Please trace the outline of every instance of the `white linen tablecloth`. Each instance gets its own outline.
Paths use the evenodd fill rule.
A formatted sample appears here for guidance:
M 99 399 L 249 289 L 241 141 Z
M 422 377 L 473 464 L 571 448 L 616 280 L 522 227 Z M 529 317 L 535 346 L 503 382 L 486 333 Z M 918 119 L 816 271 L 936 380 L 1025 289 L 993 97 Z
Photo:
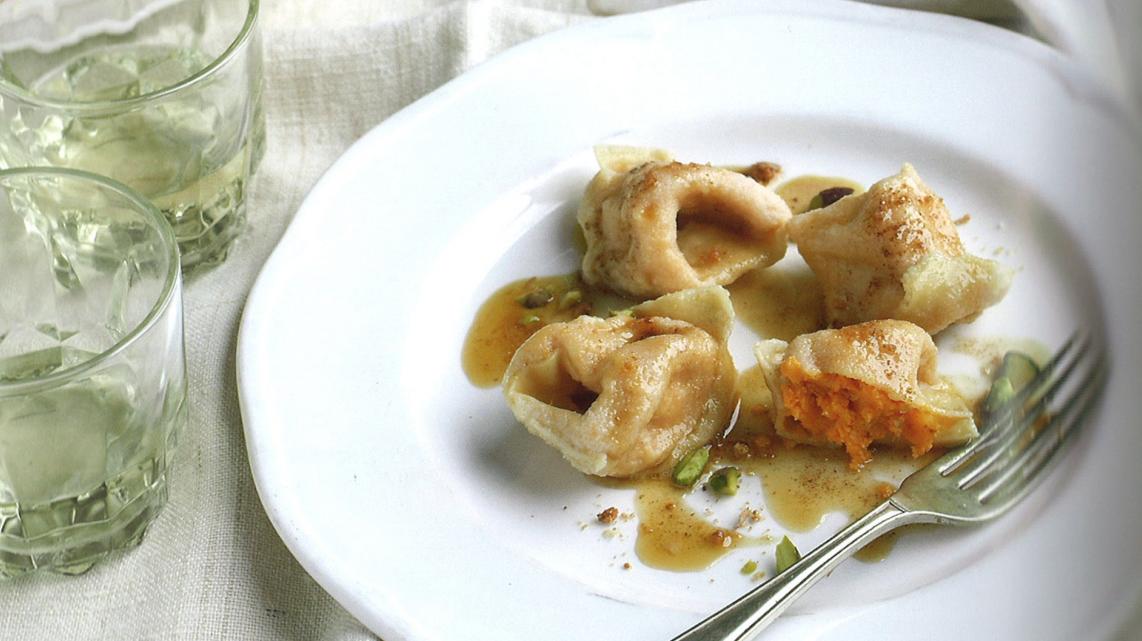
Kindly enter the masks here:
M 222 266 L 187 281 L 184 291 L 191 414 L 172 474 L 169 503 L 140 547 L 103 563 L 79 578 L 45 575 L 0 582 L 0 639 L 231 640 L 351 640 L 376 638 L 326 594 L 298 565 L 275 533 L 258 499 L 247 462 L 235 381 L 236 336 L 243 304 L 258 272 L 303 199 L 320 175 L 351 143 L 389 115 L 491 55 L 528 38 L 592 18 L 588 0 L 445 1 L 441 0 L 263 0 L 262 29 L 266 62 L 267 153 L 249 194 L 249 227 Z

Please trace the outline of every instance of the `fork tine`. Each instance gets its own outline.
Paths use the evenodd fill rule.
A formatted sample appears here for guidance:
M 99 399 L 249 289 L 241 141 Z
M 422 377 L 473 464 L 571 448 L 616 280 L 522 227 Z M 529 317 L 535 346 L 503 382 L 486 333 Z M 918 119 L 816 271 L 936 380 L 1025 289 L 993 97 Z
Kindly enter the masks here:
M 1038 375 L 1023 388 L 995 415 L 989 418 L 979 439 L 967 447 L 954 452 L 941 461 L 939 469 L 940 474 L 947 475 L 953 472 L 989 444 L 1012 430 L 1017 409 L 1021 409 L 1029 397 L 1050 381 L 1053 374 L 1063 360 L 1067 358 L 1080 340 L 1080 336 L 1077 332 L 1070 336 L 1050 360 L 1042 366 Z M 1078 354 L 1085 352 L 1087 340 L 1083 339 L 1083 348 L 1078 350 Z
M 1011 455 L 1016 444 L 1046 411 L 1049 404 L 1063 385 L 1068 382 L 1087 354 L 1089 341 L 1085 339 L 1073 359 L 1063 365 L 1058 359 L 1053 359 L 1051 369 L 1046 380 L 1035 379 L 1034 385 L 1029 385 L 1021 391 L 1029 391 L 1023 398 L 1034 397 L 1035 401 L 1031 407 L 1024 410 L 1023 405 L 1024 400 L 1017 396 L 1004 409 L 1005 415 L 993 429 L 996 434 L 976 449 L 976 455 L 963 462 L 958 470 L 953 470 L 959 477 L 959 487 L 970 487 L 973 482 L 991 469 L 994 463 L 1003 457 Z M 1055 370 L 1060 370 L 1057 376 L 1051 377 Z
M 1105 355 L 1100 352 L 1090 371 L 1078 385 L 1077 391 L 1069 398 L 1047 426 L 1034 436 L 1033 440 L 1028 444 L 997 473 L 980 486 L 978 496 L 981 503 L 994 503 L 1001 506 L 1009 505 L 1021 498 L 1052 460 L 1085 424 L 1090 413 L 1101 395 L 1108 373 L 1108 369 Z

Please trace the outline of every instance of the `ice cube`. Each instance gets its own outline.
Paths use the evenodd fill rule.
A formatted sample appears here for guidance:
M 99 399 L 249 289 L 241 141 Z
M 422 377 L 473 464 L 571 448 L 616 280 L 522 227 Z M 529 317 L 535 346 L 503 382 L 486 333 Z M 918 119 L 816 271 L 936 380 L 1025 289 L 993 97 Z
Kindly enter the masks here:
M 103 383 L 89 380 L 75 383 L 50 391 L 19 397 L 0 399 L 0 476 L 17 501 L 25 505 L 37 505 L 90 492 L 105 481 L 107 474 L 107 443 L 112 434 L 120 432 L 130 418 L 130 407 L 125 397 Z
M 149 93 L 161 90 L 174 85 L 184 80 L 194 73 L 194 69 L 189 68 L 185 61 L 177 57 L 173 57 L 161 60 L 154 64 L 141 70 L 139 77 L 139 90 L 144 93 Z
M 71 69 L 68 75 L 71 87 L 71 98 L 86 101 L 115 100 L 129 98 L 139 95 L 139 78 L 131 69 L 106 61 L 100 60 L 87 63 L 79 63 Z

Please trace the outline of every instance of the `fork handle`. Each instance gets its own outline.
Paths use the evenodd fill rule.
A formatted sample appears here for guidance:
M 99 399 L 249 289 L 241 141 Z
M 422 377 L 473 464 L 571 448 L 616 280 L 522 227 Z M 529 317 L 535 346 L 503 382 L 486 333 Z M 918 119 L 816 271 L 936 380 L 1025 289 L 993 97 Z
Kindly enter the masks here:
M 874 539 L 900 526 L 922 520 L 921 516 L 901 508 L 887 499 L 864 516 L 842 530 L 787 569 L 673 639 L 673 641 L 744 641 L 753 637 L 771 623 L 799 597 L 840 563 Z

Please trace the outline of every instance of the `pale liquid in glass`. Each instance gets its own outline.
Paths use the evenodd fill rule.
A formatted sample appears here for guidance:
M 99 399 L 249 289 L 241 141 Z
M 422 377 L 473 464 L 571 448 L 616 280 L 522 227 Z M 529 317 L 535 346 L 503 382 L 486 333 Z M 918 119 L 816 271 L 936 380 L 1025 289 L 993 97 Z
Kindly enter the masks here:
M 230 244 L 244 226 L 246 177 L 260 155 L 264 142 L 264 122 L 259 108 L 248 126 L 242 112 L 246 98 L 223 91 L 208 97 L 201 89 L 197 94 L 116 116 L 48 117 L 33 125 L 18 114 L 12 124 L 16 137 L 32 148 L 26 164 L 43 164 L 83 169 L 119 180 L 151 199 L 173 225 L 181 252 L 183 269 L 220 264 L 225 258 Z M 196 50 L 150 46 L 108 49 L 83 56 L 45 75 L 28 89 L 43 98 L 73 102 L 92 102 L 132 98 L 166 88 L 205 68 L 214 58 Z
M 0 398 L 0 575 L 15 576 L 49 564 L 62 573 L 84 572 L 108 552 L 136 544 L 166 498 L 166 470 L 173 440 L 185 418 L 184 390 L 171 385 L 162 401 L 159 417 L 145 417 L 137 408 L 155 404 L 138 398 L 127 376 L 113 369 L 51 390 Z M 0 382 L 7 383 L 30 379 L 87 360 L 94 355 L 63 346 L 0 360 Z M 61 539 L 68 541 L 65 551 L 51 551 Z

